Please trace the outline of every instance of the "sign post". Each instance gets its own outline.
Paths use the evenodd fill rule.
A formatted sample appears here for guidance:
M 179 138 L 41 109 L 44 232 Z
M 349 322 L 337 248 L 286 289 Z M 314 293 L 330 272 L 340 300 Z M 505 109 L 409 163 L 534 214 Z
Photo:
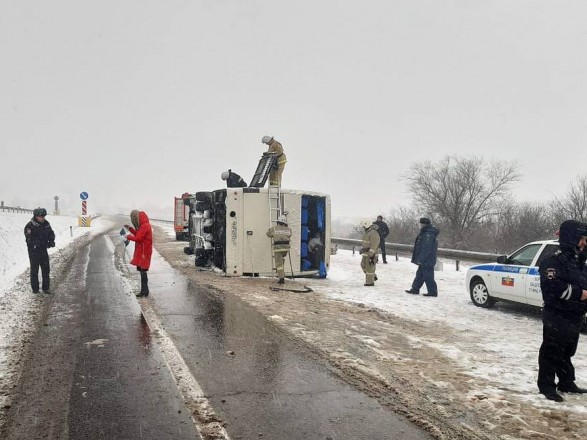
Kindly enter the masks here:
M 91 224 L 91 216 L 87 216 L 87 201 L 89 197 L 88 193 L 84 191 L 80 193 L 81 204 L 82 203 L 81 215 L 78 219 L 78 226 L 83 227 L 89 227 Z

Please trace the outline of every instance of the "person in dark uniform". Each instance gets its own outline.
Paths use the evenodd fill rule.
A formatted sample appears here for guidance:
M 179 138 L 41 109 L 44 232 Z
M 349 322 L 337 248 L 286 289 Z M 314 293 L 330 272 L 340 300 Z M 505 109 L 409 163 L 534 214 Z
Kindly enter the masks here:
M 241 176 L 236 173 L 233 172 L 229 169 L 228 171 L 224 171 L 221 175 L 222 180 L 225 180 L 227 183 L 227 187 L 231 188 L 236 187 L 246 187 L 248 186 L 246 182 Z
M 383 217 L 379 214 L 375 223 L 378 227 L 378 232 L 380 236 L 380 247 L 383 263 L 387 264 L 386 256 L 385 241 L 386 238 L 389 234 L 389 228 L 387 224 L 383 221 Z
M 30 282 L 33 293 L 39 293 L 39 282 L 38 275 L 40 266 L 42 274 L 42 291 L 47 294 L 50 293 L 50 264 L 47 249 L 55 246 L 55 235 L 49 222 L 45 218 L 48 212 L 43 208 L 36 208 L 33 212 L 33 217 L 25 226 L 24 231 L 30 263 Z
M 422 296 L 432 297 L 436 297 L 438 293 L 437 285 L 434 279 L 434 268 L 436 264 L 437 257 L 438 239 L 439 230 L 431 224 L 430 219 L 422 217 L 419 221 L 421 229 L 415 241 L 411 262 L 418 266 L 417 272 L 410 289 L 404 291 L 411 294 L 419 294 L 420 289 L 425 282 L 428 292 Z
M 578 387 L 575 383 L 575 370 L 571 360 L 577 349 L 580 331 L 584 321 L 584 315 L 587 310 L 587 272 L 584 268 L 587 257 L 587 224 L 573 220 L 567 220 L 562 223 L 559 230 L 559 251 L 542 262 L 539 267 L 541 289 L 544 301 L 543 316 L 543 340 L 539 353 L 539 370 L 537 384 L 540 392 L 549 400 L 560 402 L 565 399 L 556 391 L 571 393 L 587 393 L 587 389 Z M 554 382 L 558 376 L 558 385 Z

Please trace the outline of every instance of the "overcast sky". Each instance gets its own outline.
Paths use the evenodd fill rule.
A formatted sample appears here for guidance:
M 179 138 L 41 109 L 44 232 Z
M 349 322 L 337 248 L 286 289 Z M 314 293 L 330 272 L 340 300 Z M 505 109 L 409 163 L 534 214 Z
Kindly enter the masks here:
M 414 161 L 437 160 L 449 153 L 518 161 L 523 179 L 512 191 L 516 200 L 539 201 L 564 192 L 573 178 L 587 172 L 587 3 L 583 1 L 505 0 L 501 1 L 441 0 L 306 0 L 160 1 L 2 0 L 0 12 L 0 200 L 27 207 L 52 206 L 54 195 L 60 195 L 64 209 L 78 214 L 80 190 L 89 192 L 90 211 L 126 212 L 133 208 L 145 209 L 155 217 L 171 216 L 174 195 L 224 187 L 219 174 L 230 167 L 249 181 L 265 146 L 259 141 L 263 135 L 272 135 L 282 142 L 288 158 L 282 186 L 331 194 L 333 216 L 372 216 L 410 202 L 402 176 Z

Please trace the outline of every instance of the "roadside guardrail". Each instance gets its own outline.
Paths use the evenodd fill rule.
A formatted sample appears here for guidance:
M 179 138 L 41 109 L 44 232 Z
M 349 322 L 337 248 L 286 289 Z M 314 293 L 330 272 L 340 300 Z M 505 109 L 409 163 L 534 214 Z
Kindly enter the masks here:
M 439 248 L 437 253 L 438 257 L 448 258 L 455 260 L 457 270 L 459 270 L 460 262 L 462 261 L 481 262 L 495 262 L 500 254 L 487 253 L 481 252 L 459 250 L 443 248 Z M 362 246 L 362 240 L 339 238 L 331 237 L 331 243 L 350 249 L 360 249 Z M 395 243 L 386 243 L 386 252 L 390 253 L 394 252 L 409 253 L 413 251 L 414 246 L 405 244 Z

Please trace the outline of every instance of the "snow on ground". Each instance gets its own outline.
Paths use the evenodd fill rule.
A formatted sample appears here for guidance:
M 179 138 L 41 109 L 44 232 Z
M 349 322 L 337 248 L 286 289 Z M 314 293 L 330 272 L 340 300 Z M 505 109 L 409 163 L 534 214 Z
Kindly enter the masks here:
M 0 211 L 0 408 L 7 404 L 8 392 L 18 379 L 20 359 L 27 341 L 34 331 L 36 318 L 42 310 L 44 302 L 51 297 L 44 294 L 32 294 L 28 273 L 29 263 L 28 254 L 24 234 L 24 228 L 32 214 L 6 212 Z M 87 236 L 96 235 L 109 229 L 113 225 L 110 221 L 100 218 L 94 220 L 89 228 L 77 227 L 77 217 L 55 216 L 48 215 L 47 218 L 56 234 L 55 247 L 49 250 L 52 281 L 58 272 L 63 269 L 72 253 L 71 244 Z M 52 291 L 55 286 L 54 280 L 52 282 Z
M 476 390 L 498 398 L 514 394 L 520 399 L 540 409 L 563 409 L 583 419 L 587 411 L 584 397 L 567 395 L 565 402 L 557 404 L 545 400 L 536 390 L 537 357 L 542 337 L 542 327 L 539 310 L 528 306 L 500 303 L 491 309 L 482 309 L 474 306 L 464 285 L 467 266 L 461 265 L 461 271 L 457 272 L 453 261 L 444 260 L 444 270 L 435 273 L 440 295 L 435 299 L 403 292 L 410 287 L 416 268 L 405 256 L 396 261 L 393 255 L 388 256 L 389 265 L 379 264 L 377 268 L 378 280 L 375 287 L 363 287 L 364 276 L 360 268 L 360 255 L 341 249 L 337 255 L 332 255 L 329 273 L 327 279 L 310 279 L 302 281 L 317 293 L 333 301 L 359 304 L 384 311 L 392 316 L 422 324 L 431 329 L 450 327 L 459 335 L 454 340 L 436 339 L 414 334 L 409 336 L 414 347 L 435 349 L 456 363 L 471 376 L 485 379 L 492 384 L 487 390 Z M 19 347 L 33 329 L 29 328 L 43 303 L 43 296 L 33 295 L 28 284 L 28 260 L 23 229 L 30 216 L 26 214 L 0 213 L 0 405 L 4 404 L 7 392 L 17 373 L 17 358 L 21 353 Z M 91 228 L 77 228 L 77 218 L 48 216 L 57 236 L 55 249 L 50 250 L 52 269 L 67 258 L 67 245 L 87 234 L 97 234 L 111 227 L 112 223 L 101 219 L 95 220 Z M 583 335 L 574 361 L 578 385 L 587 386 L 587 351 Z M 369 349 L 378 352 L 381 340 L 368 334 L 358 336 Z M 172 226 L 163 226 L 163 230 L 171 236 L 175 235 Z M 272 314 L 270 320 L 282 320 L 281 316 Z M 185 256 L 187 265 L 194 267 L 190 257 Z M 126 252 L 132 253 L 132 242 Z
M 433 348 L 457 363 L 472 376 L 490 380 L 497 388 L 490 390 L 492 395 L 515 393 L 518 397 L 539 407 L 558 408 L 562 407 L 572 412 L 587 414 L 587 401 L 581 396 L 568 395 L 562 404 L 546 401 L 536 390 L 538 351 L 542 341 L 542 326 L 540 309 L 531 306 L 499 302 L 491 310 L 474 306 L 465 285 L 465 278 L 468 265 L 461 264 L 458 272 L 454 260 L 440 259 L 444 270 L 435 272 L 435 279 L 438 285 L 439 296 L 435 298 L 409 294 L 404 291 L 410 288 L 417 268 L 407 257 L 388 255 L 388 264 L 377 264 L 378 281 L 374 287 L 364 287 L 365 278 L 360 267 L 360 255 L 349 250 L 338 250 L 337 254 L 331 256 L 330 267 L 327 279 L 306 279 L 303 283 L 329 299 L 355 303 L 378 309 L 403 319 L 420 323 L 430 327 L 440 323 L 457 331 L 460 336 L 449 344 L 423 339 L 416 335 L 410 335 L 413 345 Z M 573 358 L 578 384 L 587 387 L 587 348 L 582 334 L 577 353 Z M 378 342 L 365 335 L 363 342 L 377 351 Z M 175 235 L 172 227 L 159 225 L 170 237 Z M 279 320 L 280 316 L 271 316 L 271 320 Z M 427 292 L 424 285 L 420 293 Z
M 378 264 L 377 269 L 378 280 L 375 287 L 363 287 L 364 277 L 360 268 L 360 255 L 344 250 L 339 250 L 337 255 L 332 256 L 328 278 L 324 280 L 313 280 L 305 284 L 334 300 L 353 302 L 382 310 L 392 315 L 425 324 L 430 328 L 439 322 L 458 331 L 460 337 L 449 344 L 440 345 L 435 342 L 412 337 L 414 346 L 426 346 L 436 349 L 462 366 L 470 375 L 489 379 L 499 387 L 493 393 L 519 393 L 525 399 L 540 407 L 556 405 L 587 415 L 586 399 L 570 395 L 563 404 L 552 404 L 539 395 L 536 388 L 538 351 L 542 340 L 542 324 L 539 309 L 523 305 L 499 303 L 492 309 L 479 308 L 473 304 L 465 287 L 466 266 L 461 265 L 461 271 L 456 271 L 454 261 L 444 260 L 443 270 L 435 272 L 439 293 L 437 298 L 408 294 L 403 291 L 410 288 L 416 269 L 409 259 L 400 257 L 397 262 L 393 256 L 388 256 L 388 264 Z M 587 386 L 587 349 L 582 335 L 577 353 L 573 359 L 578 385 Z M 427 292 L 424 285 L 420 293 Z

